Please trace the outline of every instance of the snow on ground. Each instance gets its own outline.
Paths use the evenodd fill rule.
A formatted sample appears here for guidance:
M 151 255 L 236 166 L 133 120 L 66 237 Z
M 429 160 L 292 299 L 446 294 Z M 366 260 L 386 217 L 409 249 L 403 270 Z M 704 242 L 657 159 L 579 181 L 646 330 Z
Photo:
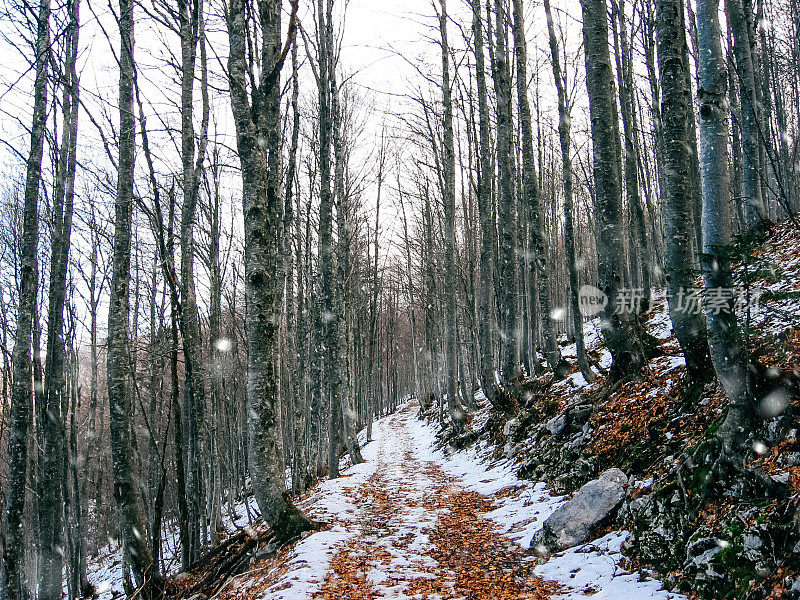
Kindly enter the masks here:
M 483 515 L 496 524 L 498 532 L 526 548 L 544 521 L 565 499 L 551 496 L 545 484 L 518 480 L 509 461 L 490 462 L 487 448 L 450 453 L 449 457 L 435 448 L 435 425 L 418 420 L 416 403 L 412 403 L 374 425 L 374 440 L 363 449 L 367 463 L 349 468 L 340 479 L 322 482 L 300 506 L 313 518 L 333 523 L 329 530 L 312 534 L 294 547 L 287 560 L 288 572 L 263 595 L 260 600 L 299 600 L 312 597 L 319 590 L 330 568 L 330 560 L 339 550 L 352 545 L 357 535 L 363 544 L 376 545 L 392 555 L 389 565 L 372 564 L 367 576 L 380 597 L 404 598 L 402 582 L 424 574 L 421 563 L 431 561 L 423 554 L 430 543 L 426 532 L 437 520 L 436 510 L 422 509 L 419 503 L 436 488 L 424 465 L 434 465 L 446 475 L 453 487 L 482 494 L 493 500 L 493 510 Z M 538 576 L 561 583 L 565 589 L 557 598 L 571 599 L 588 598 L 607 600 L 653 599 L 662 600 L 685 598 L 663 590 L 660 582 L 638 573 L 629 573 L 619 566 L 622 557 L 620 547 L 628 533 L 614 532 L 592 543 L 557 554 L 535 569 Z M 382 488 L 395 502 L 395 514 L 377 530 L 370 526 L 372 500 L 358 501 L 358 490 L 371 479 L 380 478 Z M 414 543 L 403 545 L 395 542 L 412 538 Z
M 427 533 L 435 525 L 440 512 L 423 506 L 440 484 L 430 466 L 443 472 L 453 488 L 481 493 L 493 501 L 493 509 L 483 516 L 496 523 L 498 532 L 526 548 L 545 520 L 566 499 L 552 496 L 545 484 L 517 479 L 512 463 L 505 460 L 492 462 L 486 447 L 446 454 L 435 448 L 435 425 L 418 419 L 416 402 L 373 424 L 373 441 L 362 448 L 366 463 L 346 468 L 340 478 L 320 482 L 298 506 L 312 519 L 331 524 L 327 529 L 312 534 L 295 544 L 286 558 L 284 574 L 267 589 L 258 593 L 259 600 L 310 600 L 321 588 L 331 570 L 331 560 L 343 549 L 357 543 L 391 555 L 384 561 L 371 563 L 366 577 L 382 597 L 404 598 L 405 582 L 430 574 L 432 559 L 424 553 L 431 546 Z M 621 569 L 620 547 L 628 533 L 615 532 L 589 544 L 557 554 L 535 569 L 537 576 L 565 585 L 565 590 L 557 599 L 629 600 L 633 598 L 664 600 L 684 597 L 664 591 L 659 581 Z M 107 547 L 98 559 L 90 562 L 89 578 L 98 588 L 100 600 L 113 600 L 122 590 L 119 550 Z M 232 528 L 246 526 L 249 522 L 245 504 L 240 504 L 232 515 L 226 513 L 226 525 Z M 374 496 L 376 488 L 384 492 L 392 505 L 386 521 L 375 518 L 378 500 Z M 255 582 L 241 581 L 240 592 Z
M 546 579 L 557 581 L 569 586 L 570 590 L 558 597 L 565 600 L 588 598 L 595 600 L 605 600 L 682 599 L 687 597 L 682 595 L 665 591 L 659 581 L 641 573 L 628 572 L 618 567 L 622 556 L 620 549 L 629 532 L 613 532 L 588 544 L 572 548 L 555 556 L 535 569 L 536 574 Z
M 496 522 L 501 532 L 527 549 L 532 538 L 552 512 L 567 499 L 552 496 L 544 483 L 521 480 L 516 477 L 513 465 L 508 460 L 490 461 L 488 448 L 457 452 L 448 457 L 433 448 L 435 434 L 430 424 L 412 419 L 407 426 L 417 445 L 419 458 L 437 462 L 447 474 L 460 481 L 466 489 L 495 497 L 494 503 L 497 508 L 484 516 Z M 664 590 L 661 582 L 639 573 L 630 573 L 618 566 L 623 557 L 619 549 L 629 533 L 622 531 L 612 533 L 598 540 L 557 554 L 535 569 L 535 573 L 541 577 L 559 582 L 567 588 L 567 592 L 556 597 L 565 599 L 590 598 L 594 600 L 671 599 L 676 600 L 687 597 Z M 510 488 L 516 488 L 515 493 L 494 495 Z
M 109 538 L 109 543 L 98 551 L 96 555 L 87 557 L 87 578 L 96 587 L 97 600 L 112 600 L 124 596 L 121 562 L 122 558 L 121 545 L 115 540 Z M 250 525 L 255 521 L 259 513 L 254 496 L 251 496 L 235 504 L 232 509 L 227 503 L 222 508 L 222 526 L 226 532 L 231 533 Z M 179 552 L 179 538 L 177 522 L 166 523 L 162 535 L 162 551 L 164 572 L 170 576 L 179 572 L 181 564 Z M 68 591 L 64 582 L 64 592 Z

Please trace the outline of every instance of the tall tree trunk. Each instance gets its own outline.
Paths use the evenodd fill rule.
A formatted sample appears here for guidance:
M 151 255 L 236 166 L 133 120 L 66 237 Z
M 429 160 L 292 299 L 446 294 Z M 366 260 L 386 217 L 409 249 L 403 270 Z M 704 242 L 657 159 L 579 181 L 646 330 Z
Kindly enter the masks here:
M 496 400 L 494 380 L 495 359 L 493 338 L 496 325 L 493 321 L 492 300 L 494 285 L 495 252 L 497 233 L 492 207 L 492 174 L 489 106 L 485 70 L 484 41 L 481 0 L 471 0 L 472 8 L 472 27 L 476 65 L 476 79 L 478 99 L 479 140 L 478 149 L 478 173 L 476 189 L 476 198 L 481 226 L 480 275 L 478 298 L 480 361 L 480 376 L 482 388 L 490 403 L 494 404 Z
M 352 320 L 347 312 L 354 299 L 354 285 L 352 281 L 351 237 L 350 222 L 352 218 L 351 214 L 349 193 L 345 188 L 345 172 L 347 168 L 348 154 L 345 147 L 346 141 L 344 137 L 344 117 L 341 105 L 340 91 L 335 71 L 331 71 L 331 109 L 335 168 L 334 179 L 334 187 L 337 210 L 337 267 L 335 276 L 337 280 L 334 292 L 334 302 L 338 339 L 334 359 L 337 363 L 335 368 L 339 374 L 339 408 L 341 415 L 342 433 L 353 465 L 364 462 L 358 444 L 353 394 L 355 387 L 350 366 L 352 343 Z
M 513 165 L 512 146 L 512 96 L 507 43 L 507 18 L 504 0 L 495 0 L 496 24 L 494 62 L 494 83 L 497 100 L 497 141 L 498 187 L 497 212 L 499 232 L 499 244 L 497 288 L 500 338 L 500 359 L 499 364 L 502 381 L 508 383 L 514 382 L 518 374 L 520 362 L 519 333 L 519 317 L 517 309 L 517 259 L 514 240 L 515 224 L 515 213 L 512 170 Z
M 203 32 L 203 1 L 191 2 L 180 0 L 178 4 L 178 17 L 181 48 L 181 148 L 183 199 L 180 232 L 181 266 L 181 321 L 185 375 L 184 398 L 184 422 L 187 426 L 186 439 L 187 495 L 189 510 L 189 560 L 194 561 L 200 553 L 202 511 L 204 492 L 205 434 L 200 430 L 205 428 L 205 370 L 202 357 L 202 343 L 194 280 L 194 230 L 199 192 L 205 155 L 209 110 L 205 63 L 201 65 L 202 108 L 201 129 L 196 151 L 194 123 L 194 86 L 198 43 Z
M 222 271 L 220 261 L 221 213 L 221 165 L 219 147 L 215 146 L 211 154 L 211 179 L 208 197 L 210 238 L 208 251 L 209 271 L 209 343 L 211 357 L 210 380 L 210 408 L 211 434 L 209 440 L 211 446 L 210 457 L 213 462 L 211 481 L 213 489 L 211 519 L 212 544 L 219 543 L 218 532 L 222 529 L 221 514 L 223 479 L 223 451 L 225 444 L 223 431 L 225 398 L 223 382 L 223 353 L 230 349 L 229 342 L 224 341 L 221 332 L 222 310 Z
M 700 0 L 698 4 L 699 85 L 698 96 L 700 103 L 700 156 L 703 202 L 703 223 L 705 286 L 707 295 L 733 288 L 726 247 L 730 242 L 730 207 L 728 159 L 728 130 L 727 75 L 720 39 L 721 35 L 718 13 L 719 0 Z M 748 376 L 746 351 L 737 330 L 732 298 L 725 310 L 706 310 L 706 316 L 711 356 L 717 376 L 729 400 L 728 413 L 718 433 L 727 453 L 736 453 L 747 436 L 754 418 L 754 410 Z
M 331 165 L 333 122 L 332 107 L 334 58 L 333 53 L 333 33 L 332 14 L 333 0 L 317 0 L 318 34 L 319 148 L 320 182 L 319 231 L 319 268 L 321 279 L 321 319 L 320 328 L 324 342 L 323 357 L 324 361 L 323 378 L 325 395 L 328 405 L 328 469 L 330 479 L 339 476 L 339 451 L 341 443 L 340 374 L 338 367 L 338 326 L 334 303 L 334 281 L 335 275 L 333 237 L 333 199 Z
M 444 112 L 443 148 L 442 167 L 444 221 L 445 281 L 452 283 L 456 282 L 455 229 L 455 162 L 452 95 L 451 91 L 449 46 L 447 32 L 447 22 L 448 18 L 446 0 L 440 0 L 439 24 L 442 68 L 442 89 Z M 446 319 L 445 330 L 446 378 L 447 404 L 455 433 L 461 434 L 466 416 L 459 400 L 457 386 L 458 374 L 457 345 L 457 312 L 456 285 L 451 285 L 445 290 Z
M 24 600 L 31 595 L 25 580 L 25 526 L 23 522 L 25 508 L 26 480 L 28 465 L 28 435 L 31 428 L 33 394 L 32 381 L 32 336 L 37 294 L 38 199 L 41 176 L 41 167 L 46 124 L 47 102 L 47 78 L 50 47 L 50 0 L 41 0 L 39 4 L 36 42 L 34 99 L 29 156 L 27 161 L 22 222 L 22 238 L 20 246 L 20 282 L 15 339 L 12 355 L 13 382 L 12 387 L 10 424 L 8 440 L 8 477 L 5 512 L 5 542 L 3 546 L 6 584 L 5 588 L 9 600 Z
M 228 63 L 228 74 L 242 175 L 245 230 L 245 258 L 247 361 L 247 410 L 250 472 L 255 496 L 264 519 L 280 539 L 287 540 L 312 527 L 311 523 L 286 499 L 281 443 L 280 406 L 276 376 L 277 358 L 274 353 L 277 343 L 281 289 L 277 289 L 278 247 L 276 236 L 280 227 L 281 191 L 278 182 L 280 175 L 280 84 L 280 73 L 286 54 L 280 50 L 281 13 L 279 0 L 263 2 L 258 16 L 262 39 L 262 62 L 257 86 L 248 94 L 248 79 L 255 80 L 254 64 L 248 63 L 247 42 L 248 33 L 243 0 L 234 0 L 229 4 L 227 21 L 230 49 Z M 294 35 L 297 6 L 294 2 L 288 36 Z
M 601 320 L 601 329 L 613 359 L 611 370 L 612 379 L 635 376 L 645 362 L 636 315 L 625 310 L 617 311 L 617 302 L 624 291 L 625 255 L 625 235 L 622 193 L 620 136 L 613 77 L 608 44 L 608 25 L 606 0 L 582 0 L 583 14 L 583 31 L 592 134 L 594 183 L 597 212 L 596 241 L 598 256 L 599 287 L 608 299 Z
M 741 107 L 741 130 L 743 154 L 744 212 L 748 227 L 751 231 L 761 228 L 767 219 L 761 189 L 762 166 L 760 160 L 761 146 L 759 138 L 759 107 L 756 95 L 756 78 L 750 40 L 750 18 L 741 0 L 726 0 L 725 3 L 734 39 L 733 49 L 736 61 Z
M 586 351 L 583 330 L 583 319 L 580 309 L 573 215 L 573 184 L 570 148 L 571 144 L 571 117 L 566 93 L 565 74 L 561 69 L 559 49 L 549 0 L 544 0 L 548 28 L 551 60 L 558 99 L 559 119 L 558 127 L 561 151 L 564 198 L 564 238 L 567 270 L 570 288 L 569 306 L 575 335 L 577 360 L 580 370 L 587 382 L 592 383 L 596 377 L 590 366 Z
M 302 250 L 300 230 L 301 219 L 298 193 L 298 210 L 295 215 L 294 208 L 297 158 L 300 130 L 299 85 L 299 72 L 297 38 L 292 43 L 291 53 L 292 75 L 292 93 L 291 97 L 292 125 L 285 190 L 284 229 L 285 234 L 283 254 L 284 268 L 287 278 L 287 289 L 293 289 L 295 276 L 291 270 L 297 271 L 297 295 L 288 303 L 290 313 L 287 317 L 287 339 L 289 346 L 290 393 L 292 398 L 291 406 L 293 410 L 293 428 L 292 435 L 294 447 L 291 466 L 292 482 L 292 489 L 295 494 L 301 493 L 305 488 L 305 478 L 306 466 L 305 455 L 307 442 L 306 438 L 305 399 L 302 387 L 303 371 L 300 370 L 304 324 L 304 294 L 302 278 Z M 294 264 L 296 268 L 292 270 L 292 228 L 293 224 L 296 247 Z
M 689 122 L 694 118 L 684 56 L 687 48 L 683 0 L 657 0 L 658 60 L 662 92 L 661 113 L 662 119 L 664 184 L 662 189 L 665 223 L 667 298 L 674 331 L 686 359 L 687 371 L 692 383 L 702 384 L 708 381 L 713 373 L 710 357 L 705 323 L 700 311 L 691 306 L 691 298 L 694 294 L 693 245 L 694 226 L 693 209 L 697 192 L 692 183 L 690 155 L 694 140 L 690 138 Z
M 134 160 L 135 155 L 134 80 L 133 46 L 134 42 L 133 1 L 119 0 L 119 28 L 121 40 L 120 59 L 119 105 L 120 121 L 117 193 L 115 204 L 115 229 L 113 245 L 111 288 L 108 319 L 107 362 L 107 380 L 110 414 L 110 426 L 114 481 L 114 494 L 121 517 L 121 531 L 134 583 L 145 598 L 150 598 L 155 590 L 156 577 L 155 566 L 147 538 L 142 501 L 135 475 L 133 429 L 133 402 L 131 384 L 128 321 L 130 312 L 129 293 Z
M 624 0 L 613 0 L 612 5 L 614 7 L 612 19 L 614 26 L 617 74 L 619 82 L 620 106 L 625 144 L 624 167 L 625 188 L 629 211 L 633 217 L 631 225 L 636 236 L 635 243 L 638 247 L 636 257 L 637 261 L 640 265 L 642 278 L 640 284 L 643 291 L 642 313 L 648 310 L 652 294 L 652 269 L 653 261 L 651 247 L 647 234 L 646 218 L 640 192 L 638 169 L 640 158 L 637 116 L 636 112 L 632 59 L 627 32 Z
M 53 198 L 53 225 L 51 231 L 51 259 L 49 293 L 49 305 L 45 378 L 44 403 L 38 407 L 40 436 L 39 441 L 39 541 L 41 552 L 38 565 L 39 599 L 44 600 L 61 600 L 64 539 L 64 525 L 61 512 L 52 508 L 63 503 L 62 493 L 65 488 L 64 453 L 67 448 L 64 423 L 67 415 L 62 412 L 67 388 L 66 373 L 66 347 L 64 335 L 64 310 L 66 299 L 66 285 L 72 223 L 77 144 L 78 82 L 75 66 L 78 50 L 79 14 L 79 0 L 73 0 L 69 5 L 70 19 L 66 35 L 67 53 L 64 66 L 64 89 L 62 107 L 63 120 L 61 144 L 56 182 Z
M 539 294 L 539 311 L 546 356 L 556 379 L 563 379 L 566 375 L 570 364 L 562 358 L 556 339 L 551 312 L 549 282 L 546 260 L 547 251 L 542 223 L 540 193 L 537 179 L 533 145 L 533 136 L 530 107 L 527 92 L 527 46 L 525 38 L 525 27 L 522 0 L 513 0 L 514 24 L 513 28 L 515 47 L 518 103 L 522 130 L 522 187 L 523 197 L 520 202 L 520 210 L 527 210 L 531 241 L 531 253 L 537 269 Z

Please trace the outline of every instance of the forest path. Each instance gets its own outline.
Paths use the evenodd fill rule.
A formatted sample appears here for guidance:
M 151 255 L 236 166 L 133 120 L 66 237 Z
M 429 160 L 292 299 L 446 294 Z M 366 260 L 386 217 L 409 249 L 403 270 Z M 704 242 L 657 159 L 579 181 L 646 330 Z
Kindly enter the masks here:
M 381 598 L 426 597 L 433 594 L 440 598 L 544 599 L 556 586 L 532 575 L 533 565 L 519 545 L 499 534 L 492 522 L 482 516 L 493 508 L 490 499 L 478 493 L 465 490 L 454 477 L 447 476 L 435 461 L 420 459 L 416 454 L 418 444 L 408 420 L 416 418 L 417 405 L 409 403 L 383 423 L 383 443 L 378 446 L 374 472 L 362 486 L 342 488 L 357 508 L 351 524 L 357 533 L 338 549 L 322 587 L 321 597 L 330 600 L 346 598 Z
M 414 598 L 427 599 L 507 599 L 587 598 L 598 599 L 679 598 L 661 590 L 657 581 L 619 569 L 621 534 L 612 534 L 587 546 L 565 552 L 539 567 L 527 548 L 534 533 L 562 499 L 551 497 L 543 484 L 519 481 L 507 465 L 488 465 L 465 452 L 446 457 L 431 447 L 435 436 L 431 427 L 417 418 L 418 404 L 410 401 L 396 412 L 374 424 L 373 441 L 363 447 L 365 463 L 348 468 L 339 479 L 321 482 L 297 505 L 311 518 L 330 525 L 295 544 L 260 580 L 250 580 L 227 597 L 265 600 Z

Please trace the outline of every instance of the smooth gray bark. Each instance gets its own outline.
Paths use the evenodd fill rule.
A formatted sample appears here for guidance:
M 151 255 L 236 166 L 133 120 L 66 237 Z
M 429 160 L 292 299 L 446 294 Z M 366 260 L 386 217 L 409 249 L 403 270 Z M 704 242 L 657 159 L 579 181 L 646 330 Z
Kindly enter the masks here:
M 492 198 L 492 173 L 489 106 L 485 69 L 484 38 L 481 4 L 481 0 L 471 0 L 472 8 L 472 27 L 475 59 L 476 63 L 476 80 L 478 99 L 479 138 L 478 145 L 478 172 L 476 190 L 479 217 L 481 225 L 480 274 L 478 297 L 480 368 L 481 387 L 491 404 L 496 402 L 494 375 L 495 366 L 494 335 L 497 326 L 492 308 L 497 231 L 493 215 Z
M 632 243 L 637 247 L 631 249 L 630 263 L 638 265 L 641 272 L 641 280 L 636 283 L 643 289 L 642 313 L 648 311 L 652 292 L 652 272 L 653 262 L 651 245 L 647 235 L 646 218 L 642 202 L 638 174 L 638 166 L 640 162 L 640 142 L 638 138 L 638 124 L 633 76 L 632 56 L 627 31 L 624 0 L 613 0 L 612 21 L 615 40 L 615 53 L 620 99 L 620 107 L 625 145 L 624 160 L 624 171 L 625 189 L 628 208 L 631 215 Z
M 47 342 L 44 401 L 38 408 L 39 440 L 39 478 L 38 482 L 39 508 L 39 535 L 40 553 L 37 576 L 39 585 L 38 596 L 39 600 L 61 600 L 64 557 L 64 525 L 61 511 L 53 510 L 53 506 L 60 506 L 66 499 L 63 493 L 66 484 L 64 467 L 66 440 L 64 427 L 67 386 L 67 352 L 64 328 L 64 313 L 74 198 L 74 189 L 77 159 L 78 81 L 75 66 L 78 50 L 79 15 L 78 2 L 74 0 L 69 6 L 70 18 L 65 37 L 67 52 L 64 65 L 64 87 L 62 107 L 62 136 L 53 201 L 53 224 L 51 228 L 51 262 L 50 271 Z
M 737 75 L 741 108 L 741 119 L 740 128 L 742 141 L 744 212 L 747 226 L 751 231 L 761 228 L 767 219 L 762 194 L 761 182 L 763 166 L 760 159 L 761 145 L 759 140 L 760 112 L 756 94 L 756 81 L 750 36 L 750 19 L 741 0 L 726 0 L 725 4 L 734 38 L 733 50 L 736 59 Z
M 728 128 L 727 79 L 726 64 L 720 43 L 721 34 L 718 14 L 719 0 L 700 0 L 698 7 L 699 86 L 698 95 L 700 103 L 700 159 L 703 201 L 703 225 L 705 286 L 707 294 L 734 287 L 726 247 L 730 242 L 730 180 L 728 166 Z M 706 316 L 711 356 L 717 376 L 729 400 L 728 413 L 718 432 L 727 452 L 735 453 L 749 432 L 754 416 L 754 410 L 749 382 L 746 351 L 739 334 L 732 299 L 725 311 L 706 310 Z
M 248 31 L 243 0 L 233 0 L 228 6 L 227 23 L 230 48 L 228 66 L 231 101 L 237 135 L 237 147 L 242 173 L 245 238 L 246 329 L 247 341 L 247 406 L 249 467 L 255 495 L 262 514 L 279 539 L 288 540 L 311 528 L 311 523 L 287 500 L 284 480 L 278 387 L 276 378 L 279 313 L 278 297 L 283 291 L 277 287 L 278 250 L 277 235 L 280 224 L 281 199 L 279 150 L 280 102 L 280 72 L 289 47 L 280 50 L 280 3 L 276 0 L 262 3 L 258 16 L 261 33 L 262 65 L 255 88 L 249 85 L 256 76 L 246 50 Z M 289 37 L 294 35 L 297 3 L 293 3 Z
M 534 157 L 532 124 L 530 106 L 527 93 L 527 46 L 525 38 L 525 27 L 522 0 L 513 0 L 514 23 L 513 28 L 515 48 L 518 104 L 520 113 L 522 142 L 522 197 L 520 203 L 520 210 L 526 210 L 530 231 L 532 259 L 535 263 L 538 276 L 539 302 L 533 309 L 539 311 L 545 354 L 556 379 L 563 379 L 566 375 L 570 364 L 564 360 L 557 343 L 551 313 L 548 269 L 546 263 L 547 251 L 542 220 L 540 194 Z
M 506 384 L 514 382 L 519 374 L 520 364 L 520 321 L 518 311 L 518 257 L 515 251 L 517 246 L 514 239 L 516 229 L 515 206 L 513 189 L 512 120 L 512 88 L 509 64 L 507 33 L 508 20 L 504 0 L 495 0 L 496 23 L 493 78 L 497 100 L 497 165 L 498 173 L 497 192 L 498 252 L 496 285 L 500 342 L 500 355 L 499 362 L 501 381 Z
M 583 332 L 583 319 L 579 304 L 579 293 L 573 215 L 573 184 L 571 154 L 571 116 L 566 93 L 565 74 L 561 67 L 559 49 L 549 0 L 544 0 L 548 29 L 551 61 L 558 98 L 559 122 L 558 127 L 562 165 L 562 182 L 564 193 L 564 237 L 566 264 L 569 282 L 569 304 L 576 342 L 577 361 L 582 374 L 588 383 L 593 382 L 596 377 L 590 366 L 586 351 Z
M 689 122 L 694 118 L 684 56 L 686 49 L 684 6 L 682 0 L 657 0 L 658 60 L 662 94 L 661 108 L 662 126 L 663 177 L 662 198 L 664 206 L 667 292 L 670 316 L 676 336 L 686 359 L 687 371 L 691 382 L 701 384 L 708 381 L 713 372 L 709 351 L 705 321 L 700 313 L 690 309 L 688 297 L 694 291 L 693 246 L 694 225 L 693 210 L 697 191 L 693 186 L 691 151 L 693 144 Z
M 129 340 L 130 300 L 129 296 L 134 162 L 135 156 L 134 77 L 134 62 L 133 58 L 134 32 L 133 1 L 119 0 L 120 60 L 119 103 L 120 125 L 115 210 L 111 286 L 108 319 L 107 362 L 107 383 L 109 400 L 111 441 L 114 478 L 114 494 L 120 514 L 122 536 L 125 546 L 125 558 L 135 585 L 146 599 L 154 594 L 155 566 L 147 539 L 143 504 L 135 473 L 133 427 L 133 402 Z
M 11 410 L 8 443 L 8 477 L 5 510 L 5 539 L 3 547 L 5 589 L 9 600 L 25 600 L 30 594 L 25 577 L 25 526 L 24 519 L 28 456 L 28 435 L 31 428 L 33 401 L 33 351 L 32 340 L 37 291 L 38 196 L 40 187 L 43 146 L 46 126 L 48 61 L 50 57 L 50 0 L 40 0 L 37 19 L 37 35 L 34 60 L 35 74 L 33 115 L 23 200 L 22 235 L 20 246 L 19 302 L 12 360 L 13 381 L 11 392 Z
M 446 0 L 440 0 L 439 26 L 442 67 L 442 88 L 444 111 L 444 117 L 442 170 L 443 190 L 445 263 L 444 267 L 445 281 L 455 282 L 457 266 L 455 252 L 455 163 L 452 96 L 451 90 L 449 46 L 447 32 L 447 22 L 448 18 Z M 458 372 L 457 349 L 457 311 L 456 290 L 453 286 L 445 291 L 446 321 L 445 328 L 446 380 L 447 404 L 454 429 L 458 434 L 462 431 L 466 416 L 460 402 L 457 389 Z
M 179 0 L 178 5 L 178 18 L 181 52 L 181 65 L 180 69 L 181 87 L 180 113 L 181 117 L 181 152 L 183 199 L 180 228 L 180 290 L 181 308 L 180 312 L 185 374 L 183 420 L 186 427 L 186 462 L 189 539 L 189 546 L 185 551 L 189 562 L 193 562 L 200 554 L 202 511 L 206 475 L 205 462 L 205 370 L 202 355 L 202 343 L 195 288 L 194 263 L 195 251 L 194 228 L 206 146 L 209 109 L 205 64 L 201 65 L 203 75 L 201 83 L 202 101 L 201 130 L 197 142 L 194 125 L 194 87 L 196 75 L 197 50 L 203 26 L 203 1 Z

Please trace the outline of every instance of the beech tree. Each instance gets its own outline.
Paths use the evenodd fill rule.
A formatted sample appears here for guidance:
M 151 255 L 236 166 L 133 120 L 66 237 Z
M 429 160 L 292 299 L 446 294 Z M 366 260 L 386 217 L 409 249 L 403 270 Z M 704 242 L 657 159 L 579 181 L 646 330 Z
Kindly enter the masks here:
M 660 113 L 661 117 L 663 164 L 664 171 L 662 188 L 665 216 L 666 274 L 667 292 L 671 318 L 676 336 L 686 357 L 688 374 L 692 381 L 699 384 L 706 383 L 713 372 L 708 349 L 705 321 L 696 311 L 688 310 L 688 299 L 694 288 L 693 225 L 693 205 L 696 192 L 692 185 L 690 152 L 696 142 L 688 124 L 694 117 L 685 56 L 688 54 L 685 32 L 684 6 L 682 1 L 665 0 L 657 2 L 658 60 L 662 92 Z
M 547 20 L 551 62 L 557 94 L 559 123 L 558 128 L 561 153 L 564 196 L 564 235 L 566 266 L 569 280 L 569 300 L 576 344 L 576 356 L 580 370 L 587 382 L 593 382 L 596 377 L 590 366 L 586 351 L 583 330 L 583 320 L 579 303 L 579 295 L 575 233 L 573 219 L 573 186 L 571 148 L 571 118 L 566 91 L 566 73 L 561 67 L 558 42 L 555 32 L 555 27 L 549 0 L 543 0 Z
M 557 380 L 565 377 L 569 366 L 562 356 L 556 340 L 552 322 L 553 318 L 549 298 L 549 280 L 545 257 L 546 251 L 542 223 L 538 184 L 533 153 L 533 134 L 527 86 L 527 44 L 525 38 L 525 27 L 522 0 L 513 0 L 514 23 L 513 27 L 516 59 L 516 81 L 522 133 L 522 149 L 523 197 L 520 202 L 526 203 L 531 243 L 531 253 L 536 266 L 537 279 L 540 287 L 538 312 L 541 318 L 546 356 Z
M 238 153 L 241 166 L 245 231 L 244 254 L 245 264 L 247 351 L 247 404 L 250 472 L 255 494 L 261 513 L 280 539 L 288 540 L 311 528 L 311 523 L 285 497 L 279 403 L 276 376 L 276 340 L 283 287 L 277 286 L 278 236 L 282 205 L 280 174 L 280 75 L 296 26 L 297 0 L 293 3 L 286 44 L 281 44 L 281 9 L 279 0 L 271 0 L 260 5 L 258 13 L 262 50 L 260 72 L 256 80 L 254 57 L 245 50 L 252 33 L 242 0 L 232 0 L 226 15 L 230 48 L 228 71 L 232 107 L 236 128 Z
M 51 257 L 48 305 L 47 349 L 44 372 L 45 387 L 41 404 L 38 408 L 38 428 L 40 433 L 38 491 L 39 501 L 39 537 L 42 549 L 38 566 L 38 597 L 44 600 L 60 600 L 63 588 L 62 576 L 65 542 L 65 527 L 76 523 L 65 523 L 61 512 L 52 508 L 70 500 L 63 492 L 69 488 L 65 481 L 66 427 L 69 388 L 67 384 L 69 352 L 65 338 L 65 305 L 67 298 L 67 276 L 72 226 L 77 158 L 78 112 L 78 78 L 76 72 L 76 63 L 78 56 L 79 0 L 72 0 L 69 5 L 69 19 L 65 39 L 66 52 L 63 68 L 62 131 L 53 201 L 53 224 L 51 228 Z M 80 582 L 86 584 L 84 571 Z
M 731 240 L 731 215 L 730 178 L 728 164 L 728 131 L 727 76 L 725 58 L 722 50 L 717 0 L 701 0 L 698 4 L 698 47 L 700 54 L 698 81 L 698 96 L 700 103 L 700 160 L 703 198 L 703 227 L 705 288 L 707 293 L 713 294 L 715 290 L 732 288 L 731 261 L 727 248 Z M 738 330 L 732 299 L 723 311 L 706 310 L 711 357 L 718 378 L 729 400 L 728 413 L 717 434 L 728 456 L 737 456 L 753 422 L 754 412 L 753 397 L 749 379 L 747 355 Z
M 441 38 L 442 82 L 442 92 L 444 109 L 443 154 L 442 159 L 443 181 L 442 190 L 444 215 L 445 277 L 447 281 L 454 281 L 456 269 L 455 246 L 455 158 L 450 70 L 450 52 L 447 31 L 448 18 L 446 0 L 440 0 L 439 29 Z M 445 337 L 445 349 L 447 365 L 446 387 L 448 408 L 454 427 L 458 432 L 462 429 L 465 416 L 457 391 L 458 370 L 457 366 L 457 306 L 455 293 L 447 294 Z
M 504 384 L 511 384 L 519 376 L 520 355 L 519 334 L 519 319 L 517 303 L 517 292 L 518 284 L 515 234 L 516 212 L 513 192 L 512 123 L 512 85 L 509 64 L 507 35 L 508 21 L 505 3 L 501 0 L 495 0 L 495 32 L 493 66 L 494 87 L 497 100 L 497 214 L 499 250 L 497 264 L 497 278 L 496 282 L 500 347 L 499 370 Z
M 601 329 L 613 358 L 611 373 L 614 378 L 635 376 L 646 361 L 640 337 L 636 314 L 616 311 L 616 302 L 624 287 L 625 259 L 625 233 L 622 194 L 620 136 L 614 81 L 609 52 L 607 7 L 605 0 L 582 0 L 583 16 L 583 32 L 586 62 L 586 84 L 589 97 L 593 154 L 593 175 L 597 214 L 596 239 L 600 288 L 608 300 L 602 316 Z
M 120 129 L 117 168 L 117 189 L 115 201 L 114 232 L 108 319 L 107 380 L 110 415 L 109 421 L 114 469 L 114 494 L 121 516 L 123 541 L 125 548 L 125 559 L 133 579 L 125 581 L 129 595 L 138 589 L 147 598 L 155 594 L 158 584 L 152 552 L 148 542 L 142 500 L 134 469 L 133 436 L 132 428 L 133 408 L 129 330 L 130 302 L 130 270 L 135 148 L 134 83 L 134 4 L 128 0 L 121 0 L 119 5 L 120 61 L 119 100 Z
M 30 146 L 27 160 L 23 201 L 22 236 L 20 247 L 19 305 L 12 359 L 13 377 L 11 395 L 11 412 L 8 442 L 8 479 L 5 510 L 5 536 L 3 548 L 5 587 L 9 600 L 26 600 L 29 596 L 25 573 L 25 555 L 23 513 L 24 513 L 29 452 L 28 448 L 33 406 L 33 337 L 34 313 L 36 309 L 37 282 L 38 205 L 42 167 L 42 157 L 46 126 L 47 96 L 47 81 L 50 51 L 50 0 L 40 0 L 36 22 L 35 54 L 33 61 L 35 73 L 32 126 L 30 132 Z

